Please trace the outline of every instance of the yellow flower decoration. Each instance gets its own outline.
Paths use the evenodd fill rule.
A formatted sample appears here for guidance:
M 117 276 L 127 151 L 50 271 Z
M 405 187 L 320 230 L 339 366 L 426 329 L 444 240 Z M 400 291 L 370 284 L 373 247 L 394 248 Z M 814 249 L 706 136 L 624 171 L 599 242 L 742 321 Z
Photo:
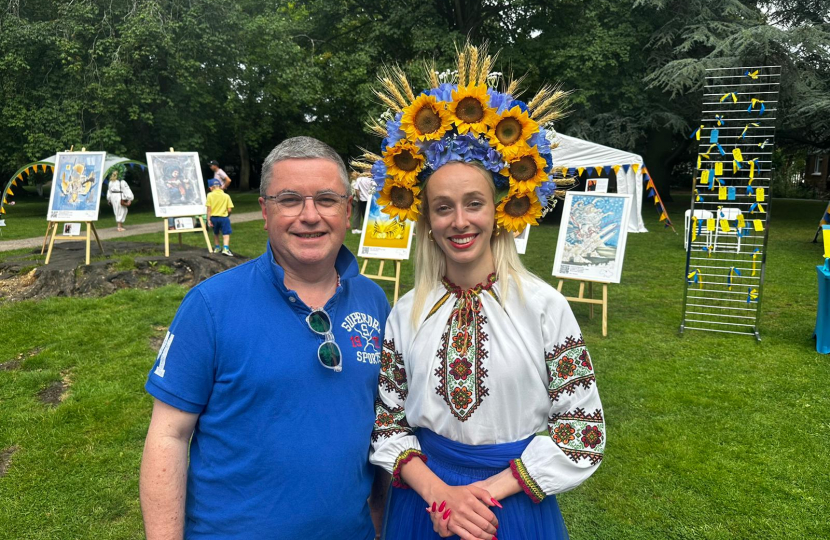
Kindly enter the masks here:
M 487 86 L 471 84 L 466 87 L 459 85 L 458 90 L 452 90 L 452 101 L 448 106 L 451 120 L 456 126 L 459 134 L 464 134 L 471 131 L 477 134 L 484 134 L 494 126 L 498 118 L 495 110 L 489 106 L 490 97 L 487 93 Z
M 521 232 L 528 224 L 533 225 L 538 225 L 538 220 L 542 214 L 542 207 L 537 198 L 534 192 L 520 193 L 516 191 L 511 193 L 500 202 L 496 209 L 496 221 L 498 225 L 510 232 Z
M 533 134 L 539 132 L 539 127 L 537 123 L 530 118 L 527 111 L 522 111 L 520 107 L 517 105 L 512 108 L 501 115 L 496 122 L 493 129 L 488 134 L 490 138 L 490 144 L 495 147 L 497 151 L 502 152 L 515 146 L 525 144 Z
M 451 119 L 443 104 L 438 102 L 435 97 L 424 94 L 420 94 L 412 104 L 403 109 L 400 127 L 405 132 L 408 139 L 421 141 L 428 140 L 439 140 L 451 126 Z
M 409 220 L 416 221 L 420 212 L 419 207 L 420 201 L 418 196 L 421 191 L 419 187 L 402 185 L 387 181 L 384 187 L 378 196 L 378 205 L 382 207 L 382 212 L 387 214 L 392 218 L 396 218 L 400 221 Z
M 499 173 L 509 177 L 511 189 L 521 193 L 532 192 L 549 178 L 545 170 L 546 162 L 540 155 L 536 146 L 532 148 L 524 144 L 516 145 L 514 150 L 503 152 L 508 165 Z
M 402 185 L 409 186 L 414 185 L 417 180 L 417 176 L 424 167 L 425 156 L 419 153 L 419 149 L 415 144 L 406 140 L 401 140 L 392 147 L 388 148 L 383 154 L 383 160 L 387 168 L 387 174 L 396 180 Z

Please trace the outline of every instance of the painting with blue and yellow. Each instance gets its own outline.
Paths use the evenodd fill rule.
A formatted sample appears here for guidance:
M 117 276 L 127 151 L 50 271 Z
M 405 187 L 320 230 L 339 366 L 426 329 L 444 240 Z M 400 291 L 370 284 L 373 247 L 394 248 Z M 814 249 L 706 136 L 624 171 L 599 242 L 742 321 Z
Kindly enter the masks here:
M 409 258 L 413 229 L 413 224 L 408 221 L 399 221 L 382 212 L 378 202 L 378 194 L 376 191 L 368 203 L 358 252 L 361 257 L 404 260 Z
M 71 220 L 86 221 L 97 221 L 104 173 L 105 152 L 69 152 L 57 154 L 47 219 L 51 221 L 67 221 Z

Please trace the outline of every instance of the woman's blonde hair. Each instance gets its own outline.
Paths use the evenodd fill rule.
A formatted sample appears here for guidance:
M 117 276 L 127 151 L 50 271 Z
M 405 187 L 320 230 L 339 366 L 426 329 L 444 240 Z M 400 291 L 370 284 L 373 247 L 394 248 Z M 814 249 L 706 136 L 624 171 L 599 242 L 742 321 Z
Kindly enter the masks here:
M 446 261 L 445 254 L 429 236 L 431 229 L 429 222 L 428 186 L 430 177 L 423 181 L 421 195 L 421 212 L 415 225 L 417 239 L 415 250 L 414 296 L 411 317 L 412 327 L 417 327 L 429 293 L 440 283 L 446 272 Z M 500 300 L 504 306 L 508 293 L 507 281 L 512 280 L 516 283 L 520 297 L 522 297 L 522 280 L 533 276 L 525 267 L 517 252 L 513 235 L 503 229 L 499 235 L 494 232 L 491 236 L 490 243 L 496 274 L 501 281 Z M 448 163 L 460 163 L 475 168 L 486 178 L 495 204 L 495 186 L 492 173 L 478 162 L 466 162 L 454 161 Z

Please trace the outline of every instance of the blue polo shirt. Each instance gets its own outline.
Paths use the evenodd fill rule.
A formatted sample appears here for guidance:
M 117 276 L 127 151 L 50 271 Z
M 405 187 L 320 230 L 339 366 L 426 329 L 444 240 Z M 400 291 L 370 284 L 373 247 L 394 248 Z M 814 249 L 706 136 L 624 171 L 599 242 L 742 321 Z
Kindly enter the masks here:
M 150 395 L 176 408 L 200 415 L 191 442 L 187 486 L 185 538 L 260 539 L 275 538 L 364 540 L 374 538 L 367 502 L 374 473 L 368 462 L 384 324 L 390 308 L 385 295 L 378 285 L 359 274 L 355 257 L 343 246 L 335 264 L 342 282 L 325 307 L 333 322 L 333 334 L 343 353 L 343 369 L 339 374 L 320 365 L 316 351 L 323 338 L 310 330 L 304 318 L 311 312 L 295 292 L 284 287 L 284 270 L 275 263 L 269 243 L 263 256 L 217 275 L 194 287 L 185 297 L 173 321 L 145 386 Z

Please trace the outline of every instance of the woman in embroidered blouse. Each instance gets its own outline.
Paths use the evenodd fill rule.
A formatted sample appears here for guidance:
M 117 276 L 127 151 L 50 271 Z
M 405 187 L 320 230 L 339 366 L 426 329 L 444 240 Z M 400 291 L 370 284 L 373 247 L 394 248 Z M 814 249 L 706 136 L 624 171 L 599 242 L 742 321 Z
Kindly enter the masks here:
M 389 539 L 426 538 L 456 534 L 465 539 L 568 538 L 554 495 L 574 488 L 594 472 L 602 458 L 605 441 L 604 421 L 591 361 L 571 310 L 561 294 L 522 267 L 512 235 L 498 229 L 493 175 L 477 162 L 447 162 L 421 183 L 421 212 L 417 224 L 415 288 L 397 303 L 386 324 L 371 462 L 393 473 L 384 537 Z

